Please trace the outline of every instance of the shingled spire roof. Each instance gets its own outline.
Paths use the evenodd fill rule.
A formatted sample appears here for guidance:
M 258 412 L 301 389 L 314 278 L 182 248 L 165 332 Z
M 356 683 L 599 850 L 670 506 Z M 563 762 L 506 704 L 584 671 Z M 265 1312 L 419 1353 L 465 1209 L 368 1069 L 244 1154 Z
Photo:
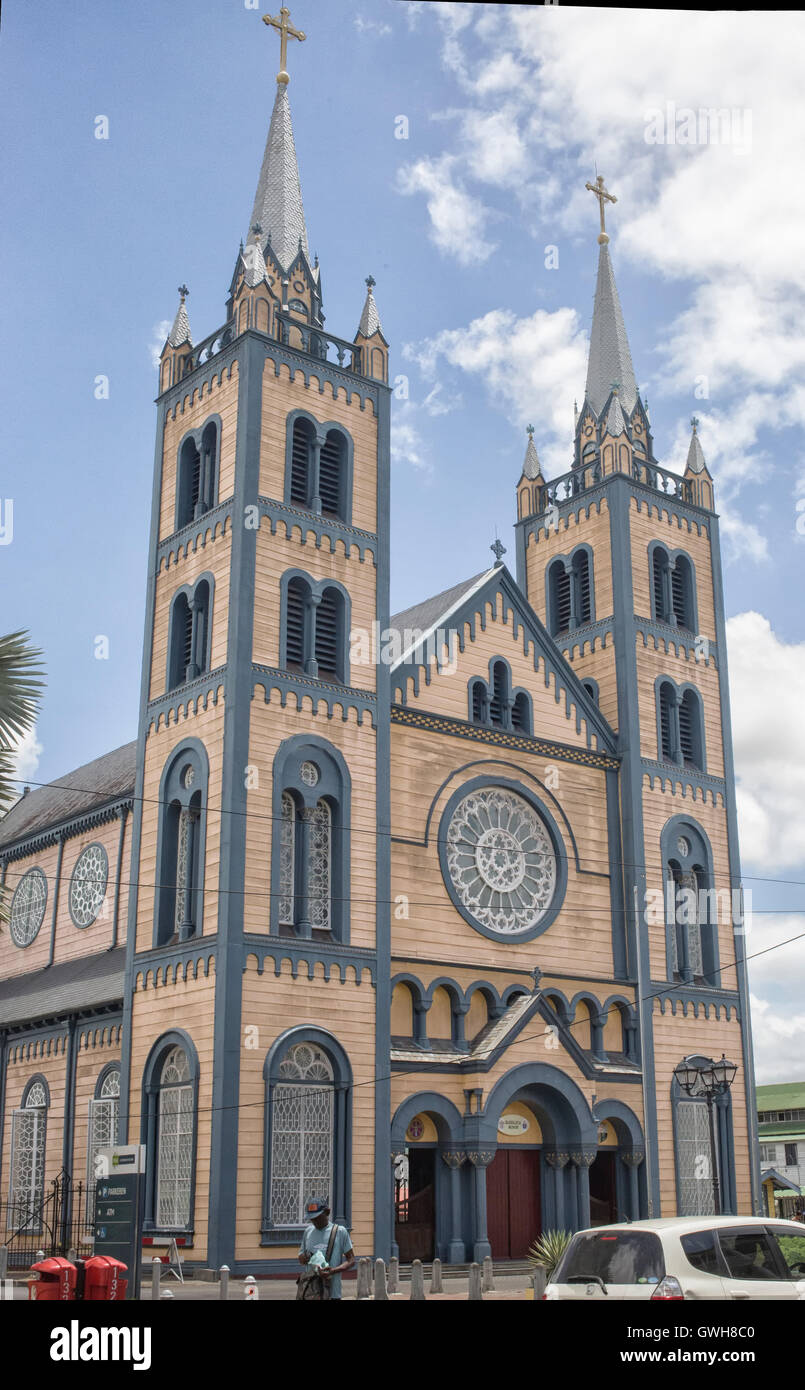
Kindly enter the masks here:
M 700 473 L 706 471 L 706 464 L 702 448 L 697 433 L 696 423 L 693 423 L 693 427 L 687 460 L 687 470 L 696 473 Z
M 185 344 L 192 344 L 192 339 L 188 316 L 185 302 L 187 290 L 180 289 L 180 303 L 171 329 L 168 338 L 168 345 L 174 349 Z
M 615 438 L 626 431 L 626 423 L 620 401 L 619 390 L 615 390 L 607 415 L 605 426 L 605 432 Z
M 250 223 L 251 228 L 258 223 L 270 238 L 271 248 L 283 269 L 288 271 L 300 248 L 310 260 L 295 146 L 288 95 L 287 83 L 278 83 L 276 96 Z M 251 230 L 247 241 L 254 242 L 256 235 Z
M 533 433 L 529 430 L 529 437 L 523 465 L 523 475 L 529 479 L 535 479 L 541 474 L 541 467 L 534 441 Z
M 600 414 L 610 394 L 613 382 L 618 382 L 621 405 L 630 414 L 638 397 L 631 355 L 607 243 L 600 246 L 598 271 L 592 325 L 586 389 L 586 398 L 596 415 Z
M 366 281 L 367 287 L 367 294 L 358 329 L 358 334 L 368 338 L 378 332 L 382 332 L 377 306 L 373 294 L 373 288 L 375 284 L 373 277 L 369 276 Z

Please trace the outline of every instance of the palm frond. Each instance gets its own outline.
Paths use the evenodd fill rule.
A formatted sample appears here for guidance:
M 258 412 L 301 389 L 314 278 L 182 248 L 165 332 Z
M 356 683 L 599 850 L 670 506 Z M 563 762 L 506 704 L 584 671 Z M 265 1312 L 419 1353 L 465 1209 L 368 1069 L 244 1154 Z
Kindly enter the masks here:
M 45 684 L 43 679 L 44 669 L 38 664 L 43 652 L 29 645 L 29 633 L 25 630 L 20 630 L 0 638 L 0 741 L 7 749 L 12 739 L 21 737 L 34 723 L 38 709 L 41 692 Z

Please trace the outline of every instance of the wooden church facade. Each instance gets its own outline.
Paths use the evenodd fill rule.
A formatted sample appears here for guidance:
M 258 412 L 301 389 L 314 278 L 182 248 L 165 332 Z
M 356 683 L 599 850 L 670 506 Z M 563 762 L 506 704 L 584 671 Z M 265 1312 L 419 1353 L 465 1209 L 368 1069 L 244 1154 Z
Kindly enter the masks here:
M 320 267 L 310 261 L 283 70 L 247 241 L 238 254 L 223 329 L 194 345 L 183 295 L 161 362 L 139 735 L 137 742 L 21 799 L 0 825 L 0 859 L 12 920 L 0 939 L 0 1185 L 23 1216 L 61 1168 L 91 1180 L 93 1152 L 112 1137 L 148 1145 L 147 1238 L 156 1249 L 179 1237 L 188 1264 L 257 1273 L 292 1268 L 308 1197 L 327 1195 L 361 1255 L 521 1258 L 541 1228 L 711 1209 L 714 1164 L 725 1210 L 750 1213 L 757 1205 L 751 1041 L 737 893 L 739 872 L 718 533 L 712 485 L 695 428 L 684 478 L 657 464 L 647 413 L 637 391 L 606 239 L 602 232 L 589 370 L 570 472 L 545 481 L 531 436 L 517 493 L 516 579 L 502 562 L 391 620 L 389 615 L 389 362 L 371 282 L 354 340 L 323 331 Z M 739 1067 L 733 1090 L 717 1104 L 714 1150 L 702 1097 L 679 1094 L 672 1071 L 683 1058 L 728 1055 Z

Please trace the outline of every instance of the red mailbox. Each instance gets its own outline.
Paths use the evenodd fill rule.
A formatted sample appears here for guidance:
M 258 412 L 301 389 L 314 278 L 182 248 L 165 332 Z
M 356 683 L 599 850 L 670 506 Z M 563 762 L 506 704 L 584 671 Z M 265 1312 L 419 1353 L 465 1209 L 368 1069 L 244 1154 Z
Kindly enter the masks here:
M 29 1298 L 38 1301 L 48 1300 L 55 1301 L 71 1301 L 75 1299 L 75 1290 L 77 1274 L 76 1266 L 64 1257 L 50 1257 L 35 1264 L 30 1268 L 38 1277 L 29 1281 Z
M 84 1288 L 83 1295 L 84 1301 L 125 1301 L 128 1281 L 126 1277 L 128 1269 L 126 1264 L 110 1256 L 94 1255 L 86 1259 L 84 1266 Z

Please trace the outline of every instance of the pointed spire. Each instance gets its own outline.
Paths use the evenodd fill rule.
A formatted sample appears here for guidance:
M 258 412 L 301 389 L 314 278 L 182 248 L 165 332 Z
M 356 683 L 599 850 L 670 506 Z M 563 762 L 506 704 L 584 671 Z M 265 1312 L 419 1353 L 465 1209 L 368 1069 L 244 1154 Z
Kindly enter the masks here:
M 586 387 L 586 399 L 597 415 L 601 412 L 609 396 L 613 379 L 619 382 L 621 406 L 630 414 L 636 402 L 637 394 L 633 365 L 622 312 L 607 243 L 601 243 L 600 248 L 596 292 L 590 338 L 590 351 Z
M 692 429 L 692 434 L 687 458 L 686 471 L 699 474 L 707 471 L 706 463 L 700 441 L 697 432 L 698 420 L 694 416 L 691 421 Z
M 309 254 L 298 167 L 290 111 L 287 82 L 278 82 L 277 91 L 251 218 L 251 227 L 256 223 L 269 230 L 271 248 L 281 267 L 287 272 L 301 248 L 309 261 Z M 251 231 L 248 240 L 252 244 L 256 235 Z
M 382 332 L 377 306 L 373 294 L 373 288 L 376 282 L 371 275 L 365 281 L 367 288 L 367 293 L 357 332 L 368 339 L 378 332 Z
M 541 467 L 536 447 L 534 443 L 534 427 L 530 425 L 527 427 L 528 433 L 528 442 L 523 465 L 523 475 L 527 478 L 533 480 L 541 475 Z
M 188 344 L 192 345 L 192 339 L 185 301 L 189 291 L 184 284 L 178 290 L 180 297 L 180 303 L 167 342 L 170 347 L 175 348 Z

